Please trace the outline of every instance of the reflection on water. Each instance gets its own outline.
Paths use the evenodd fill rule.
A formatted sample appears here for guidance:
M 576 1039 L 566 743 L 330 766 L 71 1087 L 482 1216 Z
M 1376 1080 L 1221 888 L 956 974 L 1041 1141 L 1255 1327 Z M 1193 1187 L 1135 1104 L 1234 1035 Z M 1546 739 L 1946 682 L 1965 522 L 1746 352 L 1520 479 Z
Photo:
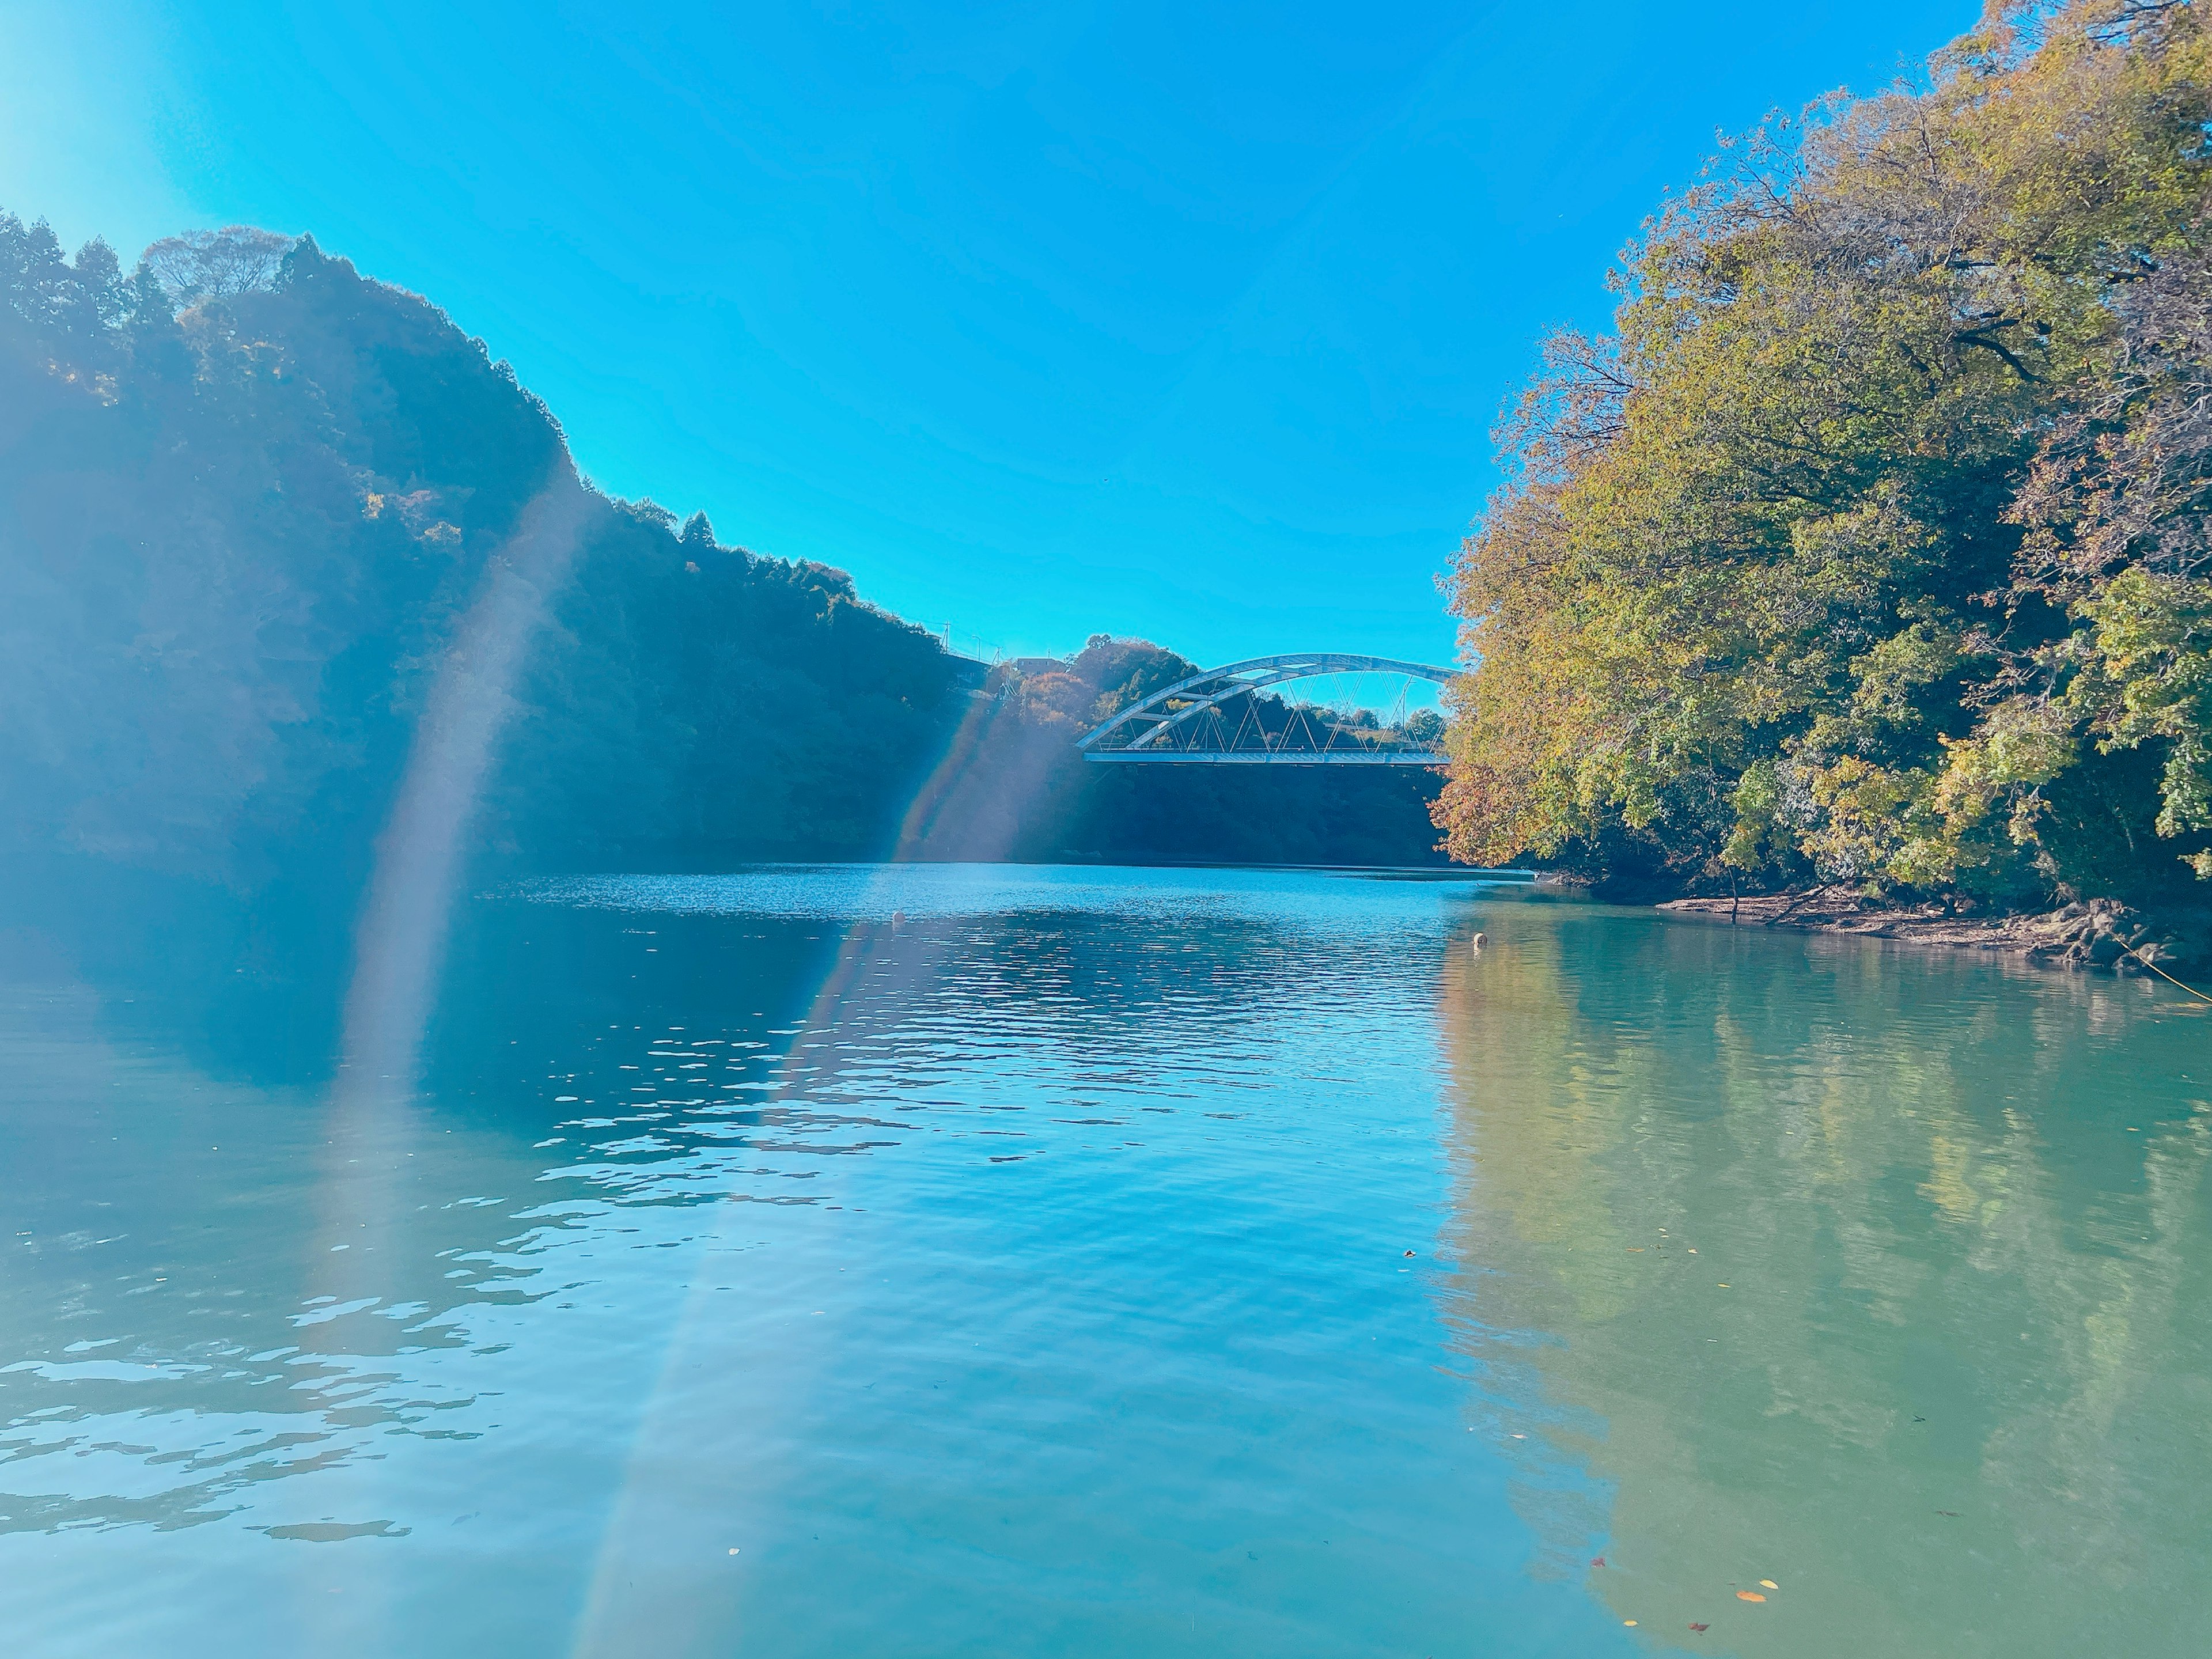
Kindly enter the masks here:
M 1470 884 L 1285 874 L 896 867 L 557 883 L 475 901 L 461 919 L 416 1093 L 369 1110 L 300 1063 L 305 1016 L 275 990 L 215 1030 L 204 991 L 11 946 L 0 1008 L 0 1626 L 28 1654 L 1078 1654 L 2195 1653 L 2205 1617 L 2207 1116 L 2191 1074 L 2210 1026 L 2160 991 L 1519 898 Z
M 1603 1653 L 1620 1632 L 1597 1603 L 1526 1577 L 1529 1540 L 1434 1322 L 1432 1249 L 1447 1189 L 1438 1142 L 1435 985 L 1471 885 L 1281 875 L 911 869 L 561 885 L 475 903 L 459 928 L 416 1098 L 367 1117 L 343 1091 L 239 1073 L 236 1040 L 33 973 L 7 999 L 4 1194 L 16 1231 L 0 1315 L 0 1615 L 41 1655 L 316 1650 L 344 1654 L 1455 1652 Z
M 1544 1541 L 1542 1560 L 1659 1638 L 1749 1655 L 2200 1653 L 2212 1601 L 2200 1558 L 2212 1515 L 2206 1407 L 2212 1403 L 2212 1215 L 2204 1177 L 2212 1116 L 2200 1083 L 2212 1030 L 2194 1010 L 2138 982 L 2068 978 L 1973 959 L 1576 912 L 1497 908 L 1488 923 L 1498 947 L 1452 959 L 1443 982 L 1443 1030 L 1454 1074 L 1455 1249 L 1465 1267 L 1462 1343 L 1524 1434 L 1518 1507 Z

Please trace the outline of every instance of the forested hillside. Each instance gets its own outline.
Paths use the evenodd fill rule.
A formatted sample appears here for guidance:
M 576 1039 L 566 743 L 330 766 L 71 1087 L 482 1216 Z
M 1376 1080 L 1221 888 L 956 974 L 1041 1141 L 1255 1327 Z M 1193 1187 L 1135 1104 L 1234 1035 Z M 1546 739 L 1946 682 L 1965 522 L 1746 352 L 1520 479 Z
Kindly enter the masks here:
M 980 665 L 947 656 L 933 636 L 865 603 L 840 569 L 756 556 L 649 503 L 609 500 L 576 477 L 557 422 L 487 350 L 426 301 L 366 278 L 313 243 L 239 228 L 158 242 L 131 270 L 100 241 L 68 258 L 46 226 L 0 216 L 0 838 L 15 895 L 158 878 L 238 896 L 283 894 L 343 931 L 442 668 L 483 674 L 497 743 L 469 822 L 468 867 L 480 874 L 574 869 L 706 868 L 755 859 L 1127 857 L 1397 862 L 1430 855 L 1421 794 L 1401 781 L 1379 820 L 1373 782 L 1098 775 L 1069 746 L 1088 719 L 1188 666 L 1150 646 L 1096 641 L 1062 676 L 1004 671 L 984 696 Z M 489 648 L 456 630 L 504 570 L 537 605 L 511 676 L 465 659 Z M 530 518 L 552 503 L 572 551 L 526 569 Z
M 16 853 L 64 851 L 251 887 L 295 863 L 357 865 L 380 822 L 440 651 L 532 497 L 569 471 L 560 428 L 545 409 L 439 311 L 316 250 L 243 231 L 158 246 L 132 278 L 97 241 L 66 263 L 46 228 L 1 220 L 0 596 L 9 716 L 0 732 L 8 833 Z M 589 496 L 573 572 L 527 659 L 497 781 L 479 819 L 483 844 L 532 864 L 598 860 L 687 844 L 852 856 L 890 833 L 889 792 L 909 783 L 959 697 L 956 667 L 929 635 L 860 602 L 842 571 L 753 557 L 653 507 Z
M 1729 148 L 1702 184 L 1668 204 L 1625 256 L 1613 333 L 1559 336 L 1501 437 L 1509 478 L 1459 556 L 1455 601 L 1478 674 L 1462 685 L 1452 776 L 1437 812 L 1459 856 L 1498 862 L 1532 851 L 1627 883 L 1722 889 L 1830 879 L 2025 901 L 2064 892 L 2150 900 L 2188 896 L 2212 869 L 2212 69 L 2198 8 L 2186 0 L 2082 0 L 2063 6 L 2004 5 L 1935 60 L 1922 87 L 1827 103 Z

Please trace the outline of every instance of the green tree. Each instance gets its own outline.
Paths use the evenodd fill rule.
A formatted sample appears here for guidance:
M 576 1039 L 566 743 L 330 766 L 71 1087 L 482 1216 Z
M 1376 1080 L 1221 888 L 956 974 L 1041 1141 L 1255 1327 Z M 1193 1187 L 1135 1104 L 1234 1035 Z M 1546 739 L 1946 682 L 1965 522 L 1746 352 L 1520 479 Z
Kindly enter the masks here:
M 1642 863 L 1680 881 L 1807 877 L 2017 892 L 2051 884 L 2148 890 L 2181 877 L 2212 817 L 2204 595 L 2195 575 L 2207 447 L 2190 422 L 2206 361 L 2203 276 L 2212 79 L 2196 5 L 2083 0 L 2060 8 L 2003 7 L 1933 60 L 1925 83 L 1858 100 L 1839 94 L 1736 143 L 1626 252 L 1613 334 L 1558 337 L 1500 436 L 1509 478 L 1459 555 L 1454 596 L 1472 673 L 1455 688 L 1452 776 L 1437 812 L 1457 856 L 1493 863 L 1531 852 L 1611 869 Z

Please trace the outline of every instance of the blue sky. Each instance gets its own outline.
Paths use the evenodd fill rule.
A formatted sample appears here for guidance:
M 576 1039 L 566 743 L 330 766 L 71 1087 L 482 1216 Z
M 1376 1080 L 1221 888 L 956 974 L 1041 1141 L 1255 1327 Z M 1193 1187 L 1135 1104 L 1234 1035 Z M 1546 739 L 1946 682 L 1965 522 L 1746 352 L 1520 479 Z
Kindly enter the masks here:
M 1208 662 L 1284 648 L 1351 650 L 1445 661 L 1453 638 L 1434 581 L 1493 482 L 1488 429 L 1549 325 L 1603 321 L 1605 268 L 1665 188 L 1690 180 L 1715 137 L 1838 85 L 1879 86 L 1973 21 L 1973 4 L 1500 5 L 729 6 L 574 4 L 235 5 L 0 0 L 0 206 L 130 252 L 170 230 L 244 220 L 297 233 L 441 304 L 553 406 L 585 470 L 610 490 L 709 514 L 724 540 L 849 568 L 870 598 L 974 647 L 1063 652 L 1095 630 L 1147 636 Z

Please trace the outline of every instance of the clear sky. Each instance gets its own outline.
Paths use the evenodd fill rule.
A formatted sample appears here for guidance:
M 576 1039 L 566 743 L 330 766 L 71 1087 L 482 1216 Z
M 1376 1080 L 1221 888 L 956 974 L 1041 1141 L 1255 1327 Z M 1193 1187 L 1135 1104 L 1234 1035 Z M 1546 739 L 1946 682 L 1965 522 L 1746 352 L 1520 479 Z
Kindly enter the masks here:
M 1965 3 L 1466 4 L 777 5 L 507 3 L 226 5 L 156 0 L 0 0 L 0 206 L 131 253 L 160 234 L 243 220 L 296 233 L 441 304 L 551 404 L 585 470 L 608 489 L 709 514 L 723 540 L 849 568 L 868 597 L 974 647 L 1063 652 L 1095 630 L 1147 636 L 1207 662 L 1280 649 L 1342 649 L 1446 661 L 1452 641 L 1434 580 L 1492 483 L 1488 429 L 1548 325 L 1604 320 L 1603 270 L 1665 188 L 1689 181 L 1715 137 L 1838 85 L 1879 86 L 1974 20 Z

